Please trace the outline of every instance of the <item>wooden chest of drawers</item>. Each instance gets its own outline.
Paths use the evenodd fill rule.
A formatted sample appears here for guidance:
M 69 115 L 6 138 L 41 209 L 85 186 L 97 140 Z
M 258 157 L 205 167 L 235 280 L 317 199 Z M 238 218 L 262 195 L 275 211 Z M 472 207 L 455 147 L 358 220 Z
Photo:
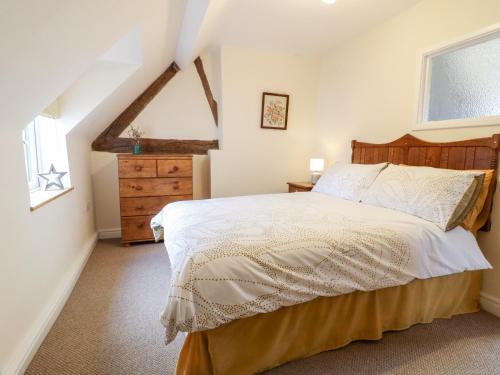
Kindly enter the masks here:
M 155 215 L 167 204 L 176 201 L 192 199 L 193 190 L 192 177 L 192 155 L 143 155 L 119 154 L 118 159 L 120 206 L 122 241 L 123 246 L 127 246 L 134 242 L 150 241 L 154 239 L 150 226 L 150 220 Z

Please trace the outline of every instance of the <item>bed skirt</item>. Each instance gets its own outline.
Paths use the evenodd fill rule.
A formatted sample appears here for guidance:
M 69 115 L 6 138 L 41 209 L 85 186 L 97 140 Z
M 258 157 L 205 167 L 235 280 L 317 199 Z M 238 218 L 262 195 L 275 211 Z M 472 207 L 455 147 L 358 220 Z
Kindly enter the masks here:
M 188 333 L 177 362 L 176 375 L 195 375 L 255 374 L 291 361 L 307 357 L 322 352 L 342 347 L 355 340 L 379 340 L 385 331 L 402 330 L 418 323 L 428 323 L 437 318 L 448 318 L 457 314 L 475 312 L 479 310 L 479 297 L 481 282 L 481 271 L 474 271 L 423 280 L 415 280 L 406 285 L 387 288 L 369 292 L 358 292 L 332 297 L 321 297 L 302 304 L 282 308 L 273 312 L 258 315 L 234 321 L 211 330 Z

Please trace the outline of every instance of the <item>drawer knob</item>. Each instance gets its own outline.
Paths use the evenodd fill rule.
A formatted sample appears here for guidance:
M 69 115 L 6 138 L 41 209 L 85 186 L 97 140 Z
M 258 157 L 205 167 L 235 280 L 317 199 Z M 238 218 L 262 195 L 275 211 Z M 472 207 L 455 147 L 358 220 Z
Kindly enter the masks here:
M 174 166 L 168 173 L 174 173 L 178 171 L 179 169 L 179 167 L 178 166 Z
M 137 228 L 140 229 L 141 229 L 146 225 L 144 224 L 146 223 L 142 222 L 138 224 L 137 223 Z
M 135 166 L 135 171 L 139 172 L 142 171 L 143 167 L 144 166 L 138 165 Z
M 135 186 L 137 185 L 132 185 L 131 188 L 136 190 L 139 191 L 143 189 L 142 186 L 139 185 Z
M 137 205 L 136 210 L 140 210 L 138 211 L 143 210 L 144 210 L 144 207 L 142 206 L 138 206 Z

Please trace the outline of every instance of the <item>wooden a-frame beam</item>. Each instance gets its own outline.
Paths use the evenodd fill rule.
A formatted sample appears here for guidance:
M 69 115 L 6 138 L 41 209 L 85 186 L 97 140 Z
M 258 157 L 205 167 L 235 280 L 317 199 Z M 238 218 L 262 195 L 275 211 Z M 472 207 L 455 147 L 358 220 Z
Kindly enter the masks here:
M 131 151 L 132 147 L 132 140 L 128 138 L 121 138 L 120 135 L 137 117 L 153 99 L 167 84 L 176 74 L 180 69 L 174 61 L 169 67 L 110 124 L 92 143 L 92 150 L 99 151 L 117 153 L 126 153 Z M 207 154 L 209 149 L 219 149 L 218 140 L 203 141 L 201 140 L 189 140 L 155 139 L 145 138 L 141 140 L 141 148 L 144 153 L 178 153 L 201 154 Z M 212 109 L 212 106 L 202 79 L 202 74 L 198 71 L 210 105 Z M 211 95 L 210 87 L 208 85 L 208 91 Z M 203 74 L 206 81 L 206 76 L 203 70 Z M 204 70 L 202 64 L 200 69 Z
M 218 114 L 217 103 L 213 96 L 206 74 L 203 65 L 203 63 L 200 57 L 197 57 L 194 62 L 202 84 L 204 89 L 205 94 L 209 105 L 211 109 L 212 113 L 216 126 L 218 126 Z

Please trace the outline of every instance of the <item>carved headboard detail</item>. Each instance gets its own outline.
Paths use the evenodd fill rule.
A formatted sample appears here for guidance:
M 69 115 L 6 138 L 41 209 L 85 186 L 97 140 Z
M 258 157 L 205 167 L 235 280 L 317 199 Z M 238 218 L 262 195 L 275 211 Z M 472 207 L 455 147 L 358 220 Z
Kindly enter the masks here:
M 360 164 L 372 164 L 384 162 L 389 162 L 395 164 L 404 164 L 414 166 L 426 166 L 459 170 L 472 169 L 497 169 L 498 159 L 498 151 L 500 140 L 500 134 L 496 134 L 490 137 L 451 142 L 437 143 L 423 141 L 407 133 L 402 137 L 392 142 L 384 144 L 377 144 L 352 141 L 352 162 Z M 483 230 L 489 230 L 489 221 Z M 496 178 L 495 185 L 491 188 L 496 189 Z

